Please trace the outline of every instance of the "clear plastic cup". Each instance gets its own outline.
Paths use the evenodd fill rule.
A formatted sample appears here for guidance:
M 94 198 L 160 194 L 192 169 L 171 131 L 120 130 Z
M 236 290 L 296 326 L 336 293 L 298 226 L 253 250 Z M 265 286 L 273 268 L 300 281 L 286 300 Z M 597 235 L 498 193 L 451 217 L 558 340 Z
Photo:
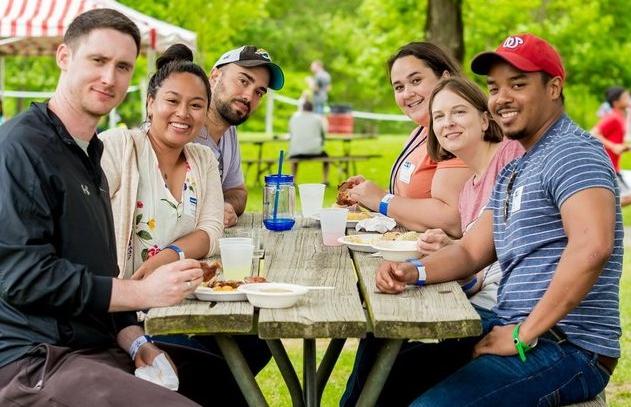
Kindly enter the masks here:
M 220 252 L 223 269 L 223 276 L 225 280 L 241 280 L 251 275 L 254 246 L 251 244 L 239 243 L 221 244 L 220 242 Z
M 322 209 L 323 205 L 324 195 L 326 186 L 323 184 L 300 184 L 298 185 L 303 218 L 306 218 L 314 216 Z
M 338 246 L 342 244 L 338 242 L 339 238 L 345 235 L 347 220 L 348 209 L 344 208 L 326 208 L 319 211 L 323 243 L 327 246 Z
M 219 243 L 220 247 L 223 245 L 241 244 L 245 244 L 254 245 L 252 237 L 240 236 L 238 237 L 233 237 L 221 238 L 219 239 Z

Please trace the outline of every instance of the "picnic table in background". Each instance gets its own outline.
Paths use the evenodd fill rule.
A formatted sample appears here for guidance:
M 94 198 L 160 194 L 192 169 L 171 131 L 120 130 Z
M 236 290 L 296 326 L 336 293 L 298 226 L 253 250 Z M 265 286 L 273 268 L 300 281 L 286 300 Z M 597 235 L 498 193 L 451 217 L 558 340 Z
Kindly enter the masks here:
M 294 159 L 287 158 L 286 162 L 328 162 L 337 169 L 341 180 L 345 180 L 351 175 L 357 173 L 356 162 L 381 157 L 381 154 L 355 154 L 351 153 L 351 143 L 355 140 L 366 140 L 375 139 L 377 136 L 373 134 L 338 134 L 332 133 L 325 136 L 325 142 L 336 141 L 342 141 L 342 155 L 330 155 L 327 157 L 321 157 Z M 247 173 L 251 167 L 255 167 L 255 179 L 257 184 L 261 184 L 261 176 L 272 173 L 272 168 L 277 162 L 277 158 L 263 158 L 263 149 L 266 144 L 271 144 L 288 143 L 290 137 L 286 134 L 281 136 L 249 138 L 243 138 L 238 141 L 242 144 L 250 144 L 255 146 L 256 153 L 254 158 L 242 159 L 242 164 L 244 167 L 244 173 Z
M 400 295 L 389 295 L 376 292 L 374 279 L 376 267 L 381 260 L 364 253 L 351 252 L 345 246 L 327 247 L 323 245 L 319 225 L 316 220 L 299 218 L 291 231 L 281 232 L 260 231 L 265 253 L 260 260 L 258 272 L 270 281 L 302 284 L 312 286 L 335 286 L 334 290 L 312 290 L 294 307 L 283 309 L 255 309 L 247 302 L 217 303 L 188 300 L 177 306 L 150 309 L 145 322 L 148 335 L 181 334 L 205 334 L 216 335 L 218 343 L 239 385 L 250 405 L 267 405 L 262 393 L 233 339 L 233 335 L 256 334 L 267 342 L 287 386 L 294 406 L 319 406 L 323 391 L 347 338 L 361 338 L 371 331 L 376 337 L 387 338 L 387 343 L 379 353 L 378 360 L 364 388 L 358 405 L 371 406 L 375 403 L 400 347 L 406 338 L 437 339 L 477 335 L 482 331 L 479 317 L 456 282 L 452 282 L 411 289 Z M 303 386 L 299 380 L 282 342 L 281 338 L 301 338 L 303 342 Z M 241 216 L 236 227 L 225 230 L 227 235 L 234 235 L 261 227 L 261 214 L 248 214 Z M 316 364 L 316 338 L 329 339 L 329 344 L 320 366 Z

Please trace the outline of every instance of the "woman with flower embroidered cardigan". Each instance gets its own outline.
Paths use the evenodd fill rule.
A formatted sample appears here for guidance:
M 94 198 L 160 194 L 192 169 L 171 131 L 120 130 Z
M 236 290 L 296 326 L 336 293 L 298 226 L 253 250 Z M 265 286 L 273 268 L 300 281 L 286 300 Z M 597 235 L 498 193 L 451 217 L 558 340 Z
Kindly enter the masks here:
M 161 265 L 177 260 L 183 255 L 188 258 L 203 258 L 214 254 L 217 249 L 217 239 L 223 234 L 223 198 L 217 161 L 209 148 L 191 142 L 199 133 L 207 114 L 211 93 L 207 77 L 203 70 L 192 62 L 193 56 L 188 48 L 178 44 L 168 49 L 156 62 L 157 71 L 150 80 L 147 95 L 147 110 L 148 124 L 142 129 L 112 129 L 100 135 L 105 147 L 101 163 L 108 180 L 115 226 L 120 277 L 140 279 Z

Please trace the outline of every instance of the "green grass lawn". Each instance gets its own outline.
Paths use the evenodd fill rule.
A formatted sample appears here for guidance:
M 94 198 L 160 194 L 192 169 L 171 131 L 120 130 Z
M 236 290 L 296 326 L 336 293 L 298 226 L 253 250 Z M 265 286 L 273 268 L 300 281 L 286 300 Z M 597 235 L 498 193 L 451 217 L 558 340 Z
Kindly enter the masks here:
M 629 332 L 631 325 L 631 259 L 625 254 L 624 263 L 624 270 L 620 288 L 620 306 L 623 329 L 622 344 L 622 357 L 615 372 L 607 388 L 608 405 L 614 407 L 631 406 L 631 336 Z M 404 135 L 385 135 L 373 140 L 359 140 L 352 143 L 351 150 L 355 153 L 360 154 L 380 153 L 384 158 L 366 161 L 358 164 L 358 172 L 367 178 L 373 180 L 385 188 L 387 185 L 390 167 L 398 154 L 405 139 Z M 346 380 L 352 368 L 357 340 L 349 340 L 338 361 L 323 397 L 322 406 L 336 406 L 345 388 Z M 275 363 L 273 361 L 260 373 L 257 378 L 270 405 L 275 406 L 291 406 L 291 400 Z M 262 211 L 262 186 L 255 184 L 252 168 L 246 179 L 249 192 L 247 211 Z M 307 163 L 300 166 L 296 183 L 321 182 L 321 164 Z M 302 351 L 301 342 L 297 340 L 289 340 L 284 342 L 300 378 L 302 378 Z M 335 185 L 339 181 L 338 174 L 331 171 L 330 186 L 326 191 L 325 206 L 335 202 Z M 270 143 L 264 149 L 264 157 L 278 157 L 280 148 L 286 148 L 286 144 L 278 143 Z M 341 154 L 342 142 L 333 141 L 326 145 L 326 151 L 331 155 Z M 254 146 L 246 144 L 242 146 L 243 158 L 254 158 L 256 153 Z M 318 343 L 318 358 L 322 357 L 328 341 L 321 339 Z M 626 225 L 631 226 L 631 205 L 623 213 Z M 625 155 L 623 159 L 623 168 L 631 168 L 631 155 Z M 240 134 L 240 138 L 244 140 L 254 135 Z

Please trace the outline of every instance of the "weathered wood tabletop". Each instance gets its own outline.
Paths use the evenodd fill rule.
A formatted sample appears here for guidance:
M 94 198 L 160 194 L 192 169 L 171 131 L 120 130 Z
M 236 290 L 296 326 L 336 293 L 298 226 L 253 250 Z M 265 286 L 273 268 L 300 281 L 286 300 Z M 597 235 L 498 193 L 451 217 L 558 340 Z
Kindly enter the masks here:
M 260 236 L 263 242 L 264 255 L 259 264 L 259 274 L 266 276 L 269 281 L 295 283 L 313 286 L 334 286 L 335 290 L 311 291 L 294 307 L 285 309 L 263 309 L 256 311 L 248 302 L 226 303 L 213 303 L 197 301 L 186 301 L 178 306 L 151 309 L 144 324 L 149 335 L 176 334 L 218 334 L 233 351 L 235 347 L 229 340 L 231 334 L 256 333 L 267 342 L 289 389 L 294 405 L 317 406 L 324 387 L 347 338 L 362 337 L 368 332 L 390 340 L 379 357 L 360 399 L 362 405 L 373 405 L 404 339 L 434 339 L 469 336 L 481 333 L 480 319 L 456 282 L 411 288 L 401 295 L 389 295 L 375 292 L 375 272 L 381 260 L 363 253 L 349 251 L 345 246 L 327 247 L 323 245 L 318 221 L 299 218 L 291 231 L 279 233 L 261 229 Z M 304 338 L 303 387 L 298 380 L 295 371 L 279 338 Z M 244 213 L 236 227 L 227 230 L 226 235 L 238 235 L 261 228 L 261 215 Z M 254 405 L 266 405 L 256 384 L 251 378 L 240 383 L 243 392 L 258 393 L 247 401 Z M 315 363 L 315 338 L 331 338 L 329 347 L 319 367 Z M 240 357 L 226 354 L 226 360 Z M 235 377 L 243 372 L 234 368 Z

